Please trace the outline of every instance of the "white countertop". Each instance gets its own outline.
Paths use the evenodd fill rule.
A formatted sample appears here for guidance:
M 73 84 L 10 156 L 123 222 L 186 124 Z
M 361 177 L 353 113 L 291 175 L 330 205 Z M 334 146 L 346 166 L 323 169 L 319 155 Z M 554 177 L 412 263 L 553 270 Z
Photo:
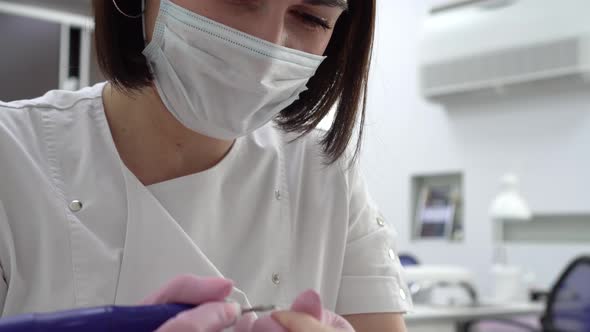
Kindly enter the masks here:
M 517 316 L 536 315 L 540 316 L 545 311 L 545 303 L 516 303 L 507 305 L 493 304 L 485 304 L 480 306 L 472 307 L 465 306 L 461 307 L 436 307 L 416 305 L 413 311 L 407 314 L 405 317 L 406 322 L 411 323 L 415 322 L 436 321 L 446 320 L 447 321 L 464 321 L 487 318 L 503 318 Z
M 0 0 L 0 13 L 12 14 L 49 21 L 57 23 L 88 28 L 93 28 L 94 24 L 90 0 Z

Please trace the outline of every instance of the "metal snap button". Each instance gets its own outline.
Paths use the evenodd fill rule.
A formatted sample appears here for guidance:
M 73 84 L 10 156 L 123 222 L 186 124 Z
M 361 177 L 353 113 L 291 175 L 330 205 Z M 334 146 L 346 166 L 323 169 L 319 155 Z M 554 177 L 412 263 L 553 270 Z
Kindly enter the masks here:
M 281 281 L 280 279 L 280 275 L 278 273 L 274 273 L 272 276 L 272 281 L 275 285 L 279 285 Z
M 77 200 L 72 200 L 69 205 L 69 209 L 73 212 L 77 212 L 81 211 L 83 207 L 83 203 L 81 201 Z

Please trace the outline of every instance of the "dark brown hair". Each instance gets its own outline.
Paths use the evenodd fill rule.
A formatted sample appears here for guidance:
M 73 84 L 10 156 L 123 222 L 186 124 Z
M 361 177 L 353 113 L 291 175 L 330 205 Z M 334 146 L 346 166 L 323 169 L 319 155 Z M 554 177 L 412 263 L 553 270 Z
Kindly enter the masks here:
M 358 125 L 358 136 L 353 160 L 357 157 L 361 146 L 365 116 L 368 81 L 374 35 L 375 23 L 376 0 L 349 0 L 348 10 L 343 13 L 335 27 L 333 35 L 325 53 L 327 57 L 308 84 L 309 90 L 301 94 L 300 99 L 282 111 L 275 121 L 285 131 L 298 133 L 302 136 L 314 130 L 320 122 L 330 111 L 334 105 L 338 103 L 334 121 L 330 128 L 322 137 L 321 143 L 328 163 L 333 163 L 345 153 Z M 104 75 L 118 87 L 130 91 L 150 85 L 153 78 L 142 53 L 144 46 L 141 19 L 131 19 L 119 14 L 111 0 L 93 0 L 93 7 L 96 21 L 95 38 L 98 60 Z M 124 0 L 117 3 L 123 12 L 133 15 L 141 12 L 141 0 Z

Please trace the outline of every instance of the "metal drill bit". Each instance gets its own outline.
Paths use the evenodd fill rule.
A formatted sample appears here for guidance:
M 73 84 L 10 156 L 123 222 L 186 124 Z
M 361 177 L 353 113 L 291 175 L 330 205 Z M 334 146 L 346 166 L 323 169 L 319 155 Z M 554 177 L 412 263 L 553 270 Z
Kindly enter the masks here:
M 242 315 L 254 312 L 265 312 L 272 311 L 277 309 L 277 306 L 275 305 L 259 305 L 261 306 L 256 306 L 249 308 L 242 308 Z

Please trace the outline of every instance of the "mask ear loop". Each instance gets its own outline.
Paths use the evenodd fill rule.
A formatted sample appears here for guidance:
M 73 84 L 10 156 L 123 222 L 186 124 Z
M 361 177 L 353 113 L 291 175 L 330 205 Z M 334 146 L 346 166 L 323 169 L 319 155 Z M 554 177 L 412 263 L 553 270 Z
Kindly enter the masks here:
M 112 0 L 114 6 L 119 13 L 124 16 L 128 18 L 133 19 L 141 18 L 142 31 L 144 43 L 144 46 L 147 45 L 147 37 L 145 23 L 145 0 L 141 0 L 141 13 L 137 15 L 130 15 L 124 12 L 118 5 L 116 1 L 117 0 Z

